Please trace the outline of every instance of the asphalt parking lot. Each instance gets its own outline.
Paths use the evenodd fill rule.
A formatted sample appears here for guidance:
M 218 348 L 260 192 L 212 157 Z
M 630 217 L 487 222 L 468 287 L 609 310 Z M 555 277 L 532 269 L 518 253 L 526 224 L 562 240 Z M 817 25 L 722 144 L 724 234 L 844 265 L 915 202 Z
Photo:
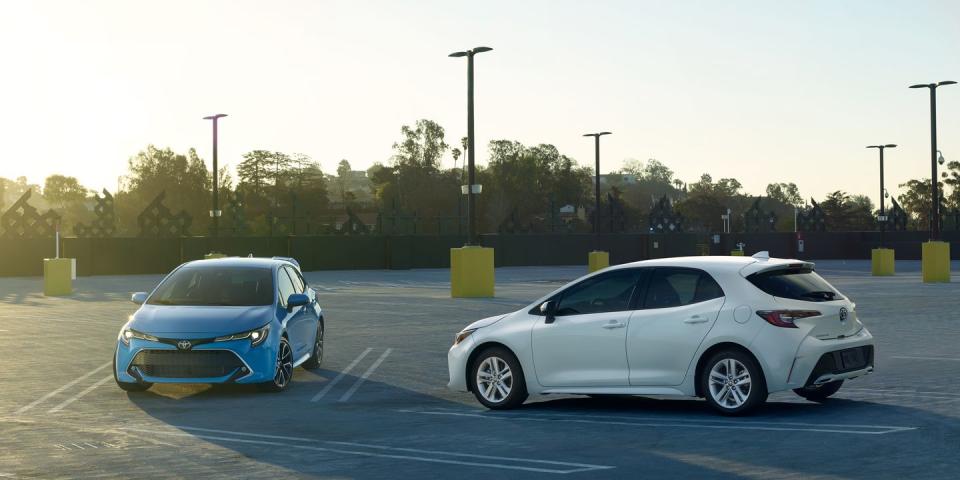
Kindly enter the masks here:
M 297 369 L 290 390 L 270 395 L 245 386 L 157 386 L 144 393 L 125 393 L 114 385 L 110 365 L 118 329 L 136 308 L 128 301 L 130 292 L 151 289 L 162 276 L 80 277 L 72 297 L 45 298 L 38 278 L 0 278 L 0 478 L 191 477 L 354 478 L 702 478 L 957 478 L 960 471 L 960 283 L 922 285 L 917 262 L 898 262 L 897 277 L 871 278 L 868 262 L 818 262 L 818 271 L 858 303 L 858 312 L 878 341 L 876 374 L 848 382 L 832 401 L 817 405 L 787 392 L 772 395 L 767 406 L 754 416 L 730 419 L 716 415 L 699 399 L 532 397 L 522 409 L 494 413 L 480 408 L 470 394 L 447 391 L 446 352 L 456 331 L 473 320 L 514 310 L 586 271 L 584 267 L 498 268 L 496 299 L 450 299 L 447 270 L 310 272 L 305 277 L 319 292 L 327 320 L 324 368 L 313 372 Z

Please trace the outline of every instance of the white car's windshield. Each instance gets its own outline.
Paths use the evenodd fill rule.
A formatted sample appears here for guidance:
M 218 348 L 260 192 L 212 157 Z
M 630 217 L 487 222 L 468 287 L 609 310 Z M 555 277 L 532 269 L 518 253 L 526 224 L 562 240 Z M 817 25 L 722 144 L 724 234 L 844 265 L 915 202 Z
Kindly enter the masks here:
M 220 267 L 216 268 L 204 267 L 186 267 L 178 270 L 165 280 L 146 303 L 152 305 L 192 305 L 215 306 L 250 306 L 269 305 L 273 303 L 273 277 L 271 268 L 231 267 Z

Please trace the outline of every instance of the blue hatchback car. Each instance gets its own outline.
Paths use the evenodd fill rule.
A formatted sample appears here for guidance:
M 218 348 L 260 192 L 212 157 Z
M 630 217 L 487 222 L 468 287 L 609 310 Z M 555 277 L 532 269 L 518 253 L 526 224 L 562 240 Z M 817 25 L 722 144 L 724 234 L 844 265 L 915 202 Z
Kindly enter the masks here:
M 167 275 L 152 293 L 133 293 L 132 302 L 142 305 L 119 332 L 114 360 L 114 376 L 119 387 L 128 391 L 143 391 L 158 383 L 228 383 L 257 384 L 267 391 L 282 391 L 290 384 L 294 368 L 301 365 L 307 369 L 319 368 L 323 355 L 324 320 L 314 290 L 307 285 L 295 259 L 271 258 L 226 258 L 194 261 L 183 264 Z

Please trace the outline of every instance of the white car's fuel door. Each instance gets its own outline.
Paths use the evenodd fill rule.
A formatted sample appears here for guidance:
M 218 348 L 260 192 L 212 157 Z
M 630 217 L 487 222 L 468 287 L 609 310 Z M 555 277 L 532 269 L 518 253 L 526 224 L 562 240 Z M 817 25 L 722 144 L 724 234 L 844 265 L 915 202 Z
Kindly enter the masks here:
M 637 386 L 673 386 L 682 383 L 695 354 L 703 340 L 714 324 L 725 301 L 723 290 L 710 275 L 698 269 L 669 267 L 656 269 L 647 283 L 641 308 L 632 313 L 627 334 L 627 351 L 630 370 L 630 384 Z

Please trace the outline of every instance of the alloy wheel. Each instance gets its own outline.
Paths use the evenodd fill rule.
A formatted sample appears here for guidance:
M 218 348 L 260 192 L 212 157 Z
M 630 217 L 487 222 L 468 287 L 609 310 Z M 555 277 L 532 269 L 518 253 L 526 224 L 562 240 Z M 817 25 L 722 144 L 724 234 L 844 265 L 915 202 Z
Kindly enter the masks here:
M 714 401 L 723 408 L 734 409 L 741 407 L 750 397 L 752 385 L 749 371 L 744 364 L 734 358 L 725 358 L 714 364 L 709 374 L 709 390 Z
M 289 343 L 286 341 L 281 341 L 280 344 L 277 358 L 276 371 L 274 382 L 276 386 L 282 389 L 288 384 L 292 376 L 292 372 L 293 368 L 292 363 L 292 352 Z
M 513 373 L 505 360 L 495 356 L 491 356 L 483 360 L 477 369 L 476 378 L 476 384 L 480 395 L 489 402 L 494 403 L 501 403 L 509 396 L 513 388 Z

